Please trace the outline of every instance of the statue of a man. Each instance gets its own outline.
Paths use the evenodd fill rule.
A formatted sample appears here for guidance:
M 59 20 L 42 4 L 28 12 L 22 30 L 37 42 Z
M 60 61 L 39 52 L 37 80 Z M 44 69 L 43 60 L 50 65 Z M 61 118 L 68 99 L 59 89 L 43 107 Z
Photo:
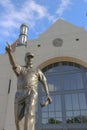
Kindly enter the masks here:
M 49 105 L 52 101 L 51 97 L 50 97 L 48 88 L 45 76 L 44 75 L 41 70 L 38 69 L 34 70 L 33 67 L 33 61 L 34 55 L 32 53 L 28 52 L 26 53 L 25 58 L 25 64 L 26 62 L 25 66 L 23 66 L 16 64 L 13 56 L 11 52 L 11 48 L 9 44 L 6 48 L 6 50 L 8 54 L 10 62 L 15 73 L 17 77 L 17 91 L 15 95 L 15 103 L 14 108 L 15 116 L 16 130 L 34 130 L 35 128 L 34 129 L 35 123 L 35 114 L 36 106 L 38 95 L 38 81 L 40 81 L 43 85 L 44 91 L 45 89 L 46 97 L 48 98 L 46 98 L 49 103 Z M 25 127 L 21 129 L 20 125 L 19 125 L 22 119 L 23 117 L 24 119 L 24 123 L 23 127 Z

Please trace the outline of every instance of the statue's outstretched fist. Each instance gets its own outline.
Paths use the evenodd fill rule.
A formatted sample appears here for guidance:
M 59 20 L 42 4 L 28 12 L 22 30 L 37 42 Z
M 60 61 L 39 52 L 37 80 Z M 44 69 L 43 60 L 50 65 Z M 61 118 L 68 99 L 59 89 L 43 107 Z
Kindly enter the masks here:
M 11 52 L 11 50 L 12 50 L 10 45 L 7 45 L 5 49 L 7 52 Z

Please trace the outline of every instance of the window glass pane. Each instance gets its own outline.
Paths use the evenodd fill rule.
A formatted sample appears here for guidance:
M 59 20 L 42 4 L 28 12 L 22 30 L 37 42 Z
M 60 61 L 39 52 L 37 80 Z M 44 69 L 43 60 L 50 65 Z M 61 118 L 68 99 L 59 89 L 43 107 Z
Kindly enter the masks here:
M 62 112 L 55 112 L 56 116 L 56 119 L 58 117 L 62 117 Z
M 87 109 L 85 110 L 81 110 L 81 116 L 86 116 L 87 118 Z
M 87 123 L 87 110 L 81 110 L 81 119 L 82 123 Z
M 80 111 L 73 111 L 73 116 L 75 117 L 79 117 L 80 115 Z
M 64 75 L 64 89 L 66 90 L 70 90 L 77 89 L 76 78 L 76 74 L 68 74 Z
M 48 118 L 48 112 L 43 112 L 42 114 L 42 118 Z
M 64 65 L 62 66 L 61 66 L 63 71 L 71 71 L 71 72 L 75 70 L 77 70 L 79 69 L 73 66 L 65 65 Z
M 48 66 L 45 70 L 45 71 L 49 73 L 50 72 L 63 72 L 68 70 L 71 71 L 76 70 L 80 70 L 78 65 L 78 67 L 72 66 L 75 64 L 71 63 L 73 64 L 69 64 L 68 62 L 63 63 L 63 62 L 60 63 L 52 64 Z M 54 67 L 54 68 L 53 69 L 53 67 Z
M 64 75 L 64 89 L 67 90 L 80 89 L 84 88 L 83 87 L 82 75 L 79 73 L 76 73 L 72 74 L 68 74 Z
M 63 68 L 61 66 L 57 66 L 49 70 L 47 71 L 49 72 L 59 72 L 63 71 Z
M 76 77 L 77 85 L 77 89 L 80 89 L 84 88 L 82 76 L 82 73 L 77 73 L 77 79 Z
M 54 74 L 50 75 L 46 75 L 48 85 L 49 89 L 49 91 L 59 91 L 61 88 L 61 81 L 59 76 Z
M 79 105 L 78 94 L 72 94 L 72 98 L 73 110 L 79 110 Z
M 67 94 L 69 95 L 65 95 L 65 102 L 66 110 L 72 110 L 72 101 L 71 94 Z
M 66 116 L 72 118 L 73 116 L 73 111 L 66 111 Z
M 59 95 L 55 95 L 55 111 L 61 111 L 61 96 Z
M 87 69 L 86 71 L 86 80 L 87 78 Z
M 46 118 L 42 118 L 42 124 L 47 124 L 48 123 L 48 119 Z
M 55 118 L 55 112 L 49 112 L 49 118 Z
M 87 94 L 83 93 L 79 93 L 79 97 L 80 109 L 87 109 Z
M 69 90 L 71 87 L 70 81 L 71 83 L 70 79 L 71 80 L 69 73 L 68 75 L 64 75 L 64 90 Z

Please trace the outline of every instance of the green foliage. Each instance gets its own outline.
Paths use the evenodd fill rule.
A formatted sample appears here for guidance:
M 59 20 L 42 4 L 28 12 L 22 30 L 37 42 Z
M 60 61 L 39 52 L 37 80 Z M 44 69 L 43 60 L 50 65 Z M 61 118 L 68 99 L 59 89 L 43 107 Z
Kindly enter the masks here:
M 72 118 L 68 118 L 66 122 L 69 123 L 87 123 L 87 116 L 79 116 Z M 55 118 L 50 118 L 48 121 L 49 124 L 61 124 L 62 122 L 63 121 L 57 120 L 53 119 Z
M 59 124 L 63 122 L 59 120 L 57 120 L 53 119 L 55 118 L 50 118 L 48 121 L 49 124 Z
M 70 119 L 67 119 L 67 123 L 87 123 L 87 116 L 84 116 L 80 117 L 82 116 L 78 116 Z

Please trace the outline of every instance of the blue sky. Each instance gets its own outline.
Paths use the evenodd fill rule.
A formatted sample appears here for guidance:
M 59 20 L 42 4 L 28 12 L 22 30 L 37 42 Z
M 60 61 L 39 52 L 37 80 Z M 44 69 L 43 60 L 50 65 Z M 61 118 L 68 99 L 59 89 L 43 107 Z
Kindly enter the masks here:
M 11 45 L 19 36 L 20 30 L 20 26 L 23 22 L 24 23 L 28 24 L 29 28 L 29 32 L 28 36 L 30 40 L 33 39 L 37 38 L 37 37 L 51 26 L 54 22 L 60 18 L 64 19 L 66 21 L 75 25 L 79 27 L 84 27 L 85 30 L 87 30 L 87 15 L 86 17 L 87 11 L 87 0 L 48 0 L 4 0 L 0 0 L 0 52 L 2 55 L 5 51 L 6 42 L 10 43 Z

